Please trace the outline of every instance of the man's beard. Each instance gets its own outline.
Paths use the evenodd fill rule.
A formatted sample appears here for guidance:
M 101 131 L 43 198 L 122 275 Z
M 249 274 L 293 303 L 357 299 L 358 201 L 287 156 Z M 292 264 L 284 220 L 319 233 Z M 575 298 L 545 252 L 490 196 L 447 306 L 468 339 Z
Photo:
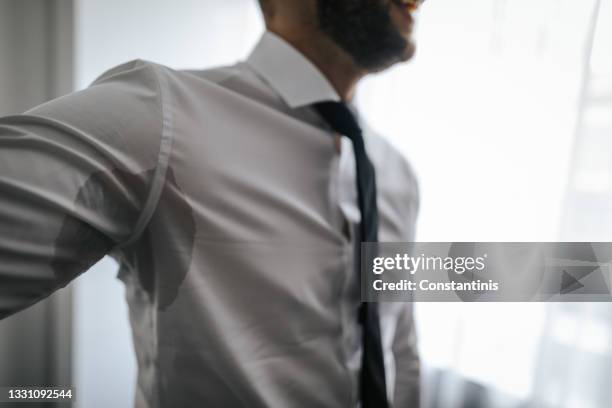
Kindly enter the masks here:
M 413 51 L 413 45 L 401 35 L 394 25 L 390 15 L 391 2 L 387 0 L 317 0 L 317 8 L 319 28 L 351 56 L 360 68 L 370 71 L 377 71 L 385 68 L 396 62 L 410 58 Z

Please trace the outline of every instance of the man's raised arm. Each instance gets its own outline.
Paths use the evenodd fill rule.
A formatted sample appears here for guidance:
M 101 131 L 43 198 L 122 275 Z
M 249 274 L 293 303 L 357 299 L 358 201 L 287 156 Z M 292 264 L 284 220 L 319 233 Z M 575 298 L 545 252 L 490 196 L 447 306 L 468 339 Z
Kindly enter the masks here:
M 87 89 L 49 102 L 20 115 L 0 118 L 0 320 L 46 297 L 85 271 L 117 245 L 134 235 L 143 209 L 149 201 L 152 182 L 160 176 L 156 172 L 162 135 L 169 130 L 164 128 L 163 86 L 160 82 L 155 65 L 141 61 L 133 61 L 108 71 Z

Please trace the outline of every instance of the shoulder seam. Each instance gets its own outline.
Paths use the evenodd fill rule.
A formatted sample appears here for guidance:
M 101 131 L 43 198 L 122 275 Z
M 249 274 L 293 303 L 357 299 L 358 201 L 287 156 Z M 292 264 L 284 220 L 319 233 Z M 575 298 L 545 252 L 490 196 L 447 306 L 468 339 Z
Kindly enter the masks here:
M 135 66 L 139 63 L 145 66 L 151 70 L 155 78 L 159 94 L 159 102 L 162 118 L 162 122 L 160 140 L 160 145 L 157 163 L 147 198 L 138 220 L 129 238 L 125 241 L 119 244 L 117 248 L 124 247 L 133 243 L 138 240 L 145 229 L 148 225 L 158 205 L 166 178 L 172 148 L 174 133 L 173 115 L 170 109 L 170 104 L 169 100 L 171 97 L 168 83 L 166 77 L 159 73 L 158 65 L 140 60 L 136 62 Z

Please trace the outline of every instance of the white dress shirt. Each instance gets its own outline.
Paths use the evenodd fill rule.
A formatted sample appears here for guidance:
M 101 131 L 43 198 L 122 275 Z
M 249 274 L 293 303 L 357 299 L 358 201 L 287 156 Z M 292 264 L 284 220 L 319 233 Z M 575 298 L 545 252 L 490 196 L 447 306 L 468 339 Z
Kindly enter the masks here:
M 53 101 L 20 115 L 0 118 L 0 317 L 16 312 L 64 286 L 106 254 L 112 254 L 122 265 L 118 276 L 125 282 L 139 370 L 135 405 L 141 407 L 357 407 L 362 334 L 356 317 L 360 301 L 354 259 L 359 211 L 356 203 L 355 166 L 351 142 L 343 136 L 339 153 L 330 130 L 309 106 L 316 102 L 340 99 L 328 81 L 307 59 L 276 35 L 267 32 L 246 61 L 230 67 L 201 71 L 179 71 L 137 59 L 106 72 L 90 88 Z M 417 185 L 411 168 L 397 151 L 362 123 L 368 152 L 377 172 L 381 241 L 412 241 L 418 205 Z M 389 399 L 397 407 L 417 407 L 419 371 L 411 304 L 381 303 L 380 312 Z

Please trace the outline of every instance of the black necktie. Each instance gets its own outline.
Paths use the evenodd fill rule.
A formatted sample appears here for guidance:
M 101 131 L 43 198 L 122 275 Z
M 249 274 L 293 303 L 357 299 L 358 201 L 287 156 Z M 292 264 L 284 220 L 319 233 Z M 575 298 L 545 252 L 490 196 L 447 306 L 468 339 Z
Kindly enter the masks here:
M 346 136 L 352 141 L 356 161 L 358 200 L 361 217 L 360 232 L 361 242 L 378 242 L 378 213 L 377 208 L 375 170 L 367 155 L 363 138 L 362 131 L 353 114 L 345 104 L 340 102 L 321 102 L 313 106 L 326 121 L 334 131 Z M 362 408 L 387 408 L 384 362 L 377 303 L 362 302 L 360 309 L 359 316 L 363 329 L 363 346 L 362 369 L 360 378 L 361 398 Z

